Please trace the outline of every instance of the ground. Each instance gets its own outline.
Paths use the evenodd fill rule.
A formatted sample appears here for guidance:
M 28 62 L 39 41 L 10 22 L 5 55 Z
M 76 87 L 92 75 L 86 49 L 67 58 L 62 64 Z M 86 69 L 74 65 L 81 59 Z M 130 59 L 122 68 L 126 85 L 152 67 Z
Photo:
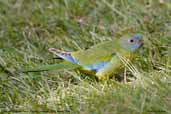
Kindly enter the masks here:
M 151 114 L 171 113 L 171 27 L 171 2 L 168 0 L 46 0 L 0 0 L 0 112 L 13 113 L 17 112 L 26 113 L 31 113 L 47 112 L 51 113 L 92 114 Z M 53 47 L 69 51 L 73 51 L 87 48 L 100 42 L 111 40 L 126 33 L 139 33 L 143 36 L 144 44 L 143 48 L 139 51 L 139 55 L 135 61 L 130 66 L 126 68 L 127 71 L 126 75 L 135 77 L 128 83 L 123 81 L 119 81 L 113 78 L 104 83 L 99 82 L 90 76 L 77 71 L 68 70 L 43 72 L 37 73 L 24 73 L 20 72 L 21 69 L 32 68 L 36 66 L 55 63 L 54 56 L 48 52 L 48 47 Z M 125 71 L 118 75 L 123 76 Z

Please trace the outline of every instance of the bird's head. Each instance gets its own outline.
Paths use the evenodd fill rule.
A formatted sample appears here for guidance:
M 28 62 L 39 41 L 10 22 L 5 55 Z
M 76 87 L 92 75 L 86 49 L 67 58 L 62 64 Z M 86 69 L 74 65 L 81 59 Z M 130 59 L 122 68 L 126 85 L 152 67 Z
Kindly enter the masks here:
M 126 36 L 122 37 L 120 41 L 121 41 L 121 46 L 123 46 L 123 48 L 128 49 L 132 51 L 136 51 L 138 49 L 143 45 L 143 41 L 141 35 L 139 34 L 135 34 L 131 36 Z

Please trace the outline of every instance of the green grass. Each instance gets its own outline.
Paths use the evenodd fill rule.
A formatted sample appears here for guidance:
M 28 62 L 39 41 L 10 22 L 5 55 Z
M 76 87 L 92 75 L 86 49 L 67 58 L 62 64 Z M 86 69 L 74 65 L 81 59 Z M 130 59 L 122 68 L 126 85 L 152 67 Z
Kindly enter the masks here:
M 37 113 L 43 111 L 51 113 L 70 113 L 75 114 L 79 113 L 84 114 L 112 114 L 116 113 L 121 114 L 154 114 L 171 113 L 171 27 L 171 2 L 168 0 L 164 0 L 164 3 L 160 3 L 160 0 L 48 0 L 0 0 L 0 112 L 13 113 L 19 111 L 28 113 L 32 112 Z M 130 71 L 138 78 L 133 80 L 131 84 L 126 84 L 112 79 L 105 83 L 98 82 L 79 72 L 65 70 L 60 72 L 55 71 L 36 73 L 21 73 L 17 71 L 21 69 L 33 67 L 56 62 L 48 51 L 49 46 L 69 51 L 84 49 L 96 44 L 105 40 L 110 40 L 117 36 L 127 33 L 142 33 L 144 41 L 144 46 L 140 51 L 139 57 L 135 61 L 133 65 L 135 68 Z M 84 22 L 79 22 L 80 17 Z

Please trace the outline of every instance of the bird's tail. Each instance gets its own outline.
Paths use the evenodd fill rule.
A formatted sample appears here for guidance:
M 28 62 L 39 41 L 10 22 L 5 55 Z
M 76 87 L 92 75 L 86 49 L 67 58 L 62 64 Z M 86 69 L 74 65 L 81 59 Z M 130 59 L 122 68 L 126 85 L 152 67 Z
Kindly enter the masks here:
M 49 52 L 50 52 L 56 55 L 57 58 L 60 58 L 75 64 L 78 64 L 78 61 L 74 59 L 74 58 L 71 54 L 71 52 L 68 52 L 60 50 L 53 48 L 49 48 Z
M 70 63 L 65 61 L 66 62 L 62 62 L 58 64 L 46 65 L 40 66 L 33 68 L 22 70 L 20 71 L 24 73 L 29 72 L 39 72 L 44 71 L 55 70 L 70 69 L 75 69 L 81 67 L 79 65 Z

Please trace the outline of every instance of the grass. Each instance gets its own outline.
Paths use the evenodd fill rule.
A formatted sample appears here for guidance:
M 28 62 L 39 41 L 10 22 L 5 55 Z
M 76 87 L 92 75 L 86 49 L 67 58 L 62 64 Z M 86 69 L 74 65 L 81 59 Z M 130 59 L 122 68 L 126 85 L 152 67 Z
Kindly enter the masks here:
M 51 0 L 47 1 L 37 0 L 0 0 L 0 112 L 13 113 L 21 112 L 22 113 L 37 113 L 41 112 L 58 113 L 70 113 L 75 114 L 79 113 L 84 114 L 111 114 L 115 113 L 122 114 L 152 114 L 171 113 L 171 26 L 171 2 L 168 0 L 144 0 Z M 138 78 L 133 80 L 131 84 L 120 82 L 113 79 L 110 80 L 106 83 L 100 83 L 79 72 L 70 71 L 66 70 L 58 72 L 56 71 L 36 73 L 28 73 L 26 74 L 18 72 L 19 69 L 28 68 L 56 62 L 51 54 L 47 51 L 49 47 L 53 47 L 69 51 L 84 49 L 96 44 L 105 40 L 110 40 L 117 36 L 127 33 L 142 33 L 144 41 L 144 46 L 140 51 L 139 57 L 135 61 L 133 65 L 135 68 L 129 71 Z

